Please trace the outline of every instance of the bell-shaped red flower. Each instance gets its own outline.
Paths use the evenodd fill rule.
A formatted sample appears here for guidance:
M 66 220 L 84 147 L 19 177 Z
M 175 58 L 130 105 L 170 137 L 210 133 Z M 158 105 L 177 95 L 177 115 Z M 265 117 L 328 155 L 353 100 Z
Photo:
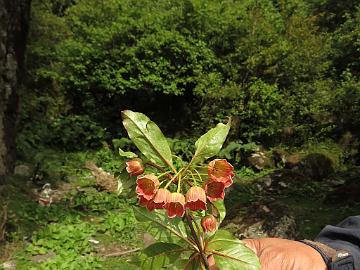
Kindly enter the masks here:
M 193 211 L 200 210 L 206 210 L 206 195 L 204 189 L 200 187 L 198 187 L 194 186 L 190 188 L 186 194 L 186 202 L 185 207 L 188 208 Z
M 208 214 L 210 215 L 207 215 L 201 219 L 201 225 L 203 229 L 204 232 L 214 232 L 217 228 L 217 222 L 216 218 L 212 215 Z
M 151 200 L 150 201 L 147 206 L 148 210 L 151 211 L 154 209 L 160 209 L 164 208 L 165 203 L 167 202 L 168 198 L 171 194 L 167 189 L 161 188 L 157 191 L 157 192 L 153 199 Z
M 205 192 L 207 196 L 207 197 L 211 202 L 220 199 L 222 199 L 223 201 L 225 194 L 224 192 L 225 186 L 223 182 L 211 181 L 210 181 L 206 183 L 205 188 Z
M 142 196 L 138 196 L 139 201 L 139 205 L 143 206 L 147 206 L 150 200 L 147 199 Z
M 233 171 L 234 169 L 232 165 L 225 159 L 215 159 L 208 164 L 208 174 L 211 180 L 224 183 L 224 184 L 226 188 L 230 186 L 233 182 L 232 179 L 234 175 Z
M 171 218 L 175 217 L 176 216 L 181 217 L 184 215 L 185 209 L 185 198 L 183 194 L 176 192 L 174 193 L 172 193 L 168 196 L 167 201 L 164 206 L 164 207 L 167 211 L 167 215 Z
M 137 195 L 142 197 L 148 200 L 152 199 L 156 193 L 160 183 L 159 182 L 158 178 L 153 174 L 149 174 L 151 175 L 147 175 L 140 177 L 138 177 L 137 182 L 136 191 Z
M 144 172 L 144 168 L 142 160 L 138 158 L 134 158 L 126 162 L 126 170 L 129 174 L 131 176 L 137 176 L 143 173 Z

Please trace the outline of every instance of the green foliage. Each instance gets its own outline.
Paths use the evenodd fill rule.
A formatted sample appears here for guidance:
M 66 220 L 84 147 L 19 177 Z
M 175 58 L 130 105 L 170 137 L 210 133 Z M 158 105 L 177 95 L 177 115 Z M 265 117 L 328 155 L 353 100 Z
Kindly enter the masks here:
M 183 160 L 190 160 L 192 156 L 195 151 L 194 146 L 194 140 L 191 138 L 167 138 L 170 148 L 173 154 L 179 157 Z M 173 161 L 176 162 L 176 161 L 177 160 Z
M 121 232 L 127 227 L 133 227 L 133 226 L 136 222 L 135 218 L 131 209 L 122 209 L 121 211 L 117 212 L 113 212 L 109 211 L 105 217 L 101 225 L 101 230 L 103 230 L 113 235 L 117 233 Z
M 247 155 L 255 151 L 259 146 L 255 143 L 253 142 L 249 143 L 245 143 L 245 144 L 240 141 L 232 141 L 222 149 L 221 150 L 219 154 L 220 157 L 225 158 L 230 161 L 238 163 L 242 161 L 242 157 L 245 153 Z
M 253 142 L 269 145 L 280 143 L 300 145 L 312 138 L 325 138 L 345 132 L 348 126 L 343 125 L 338 116 L 349 100 L 356 94 L 357 83 L 359 47 L 359 11 L 356 1 L 341 3 L 331 0 L 308 1 L 298 0 L 289 2 L 264 0 L 228 1 L 209 1 L 191 0 L 171 1 L 97 0 L 81 1 L 33 1 L 33 17 L 28 54 L 29 64 L 29 79 L 27 91 L 23 93 L 21 132 L 18 142 L 19 152 L 26 153 L 44 143 L 62 147 L 79 148 L 96 146 L 96 142 L 124 133 L 120 129 L 119 109 L 132 108 L 151 114 L 167 134 L 196 135 L 233 115 L 232 138 L 246 143 Z M 356 123 L 356 113 L 352 114 L 346 111 L 347 123 Z M 291 130 L 291 134 L 284 134 L 284 130 Z M 102 126 L 107 126 L 109 130 L 103 131 Z
M 33 238 L 32 244 L 27 248 L 27 251 L 34 255 L 35 254 L 45 254 L 51 251 L 56 252 L 68 250 L 72 250 L 76 252 L 83 253 L 89 253 L 92 249 L 91 244 L 87 241 L 95 232 L 95 228 L 85 223 L 79 223 L 77 224 L 52 224 L 48 226 L 42 231 L 41 231 L 36 235 Z
M 48 140 L 48 144 L 51 144 L 55 146 L 60 146 L 66 149 L 71 150 L 77 150 L 82 149 L 85 147 L 95 147 L 99 146 L 99 143 L 105 139 L 106 135 L 105 129 L 100 126 L 95 122 L 94 122 L 87 116 L 82 116 L 77 115 L 73 116 L 61 116 L 57 119 L 53 119 L 50 126 L 50 133 L 53 134 Z
M 79 207 L 86 210 L 92 211 L 96 211 L 100 212 L 109 210 L 122 208 L 124 204 L 124 200 L 118 198 L 117 194 L 109 193 L 97 192 L 99 191 L 95 190 L 89 190 L 89 192 L 83 193 L 75 197 L 73 203 L 73 207 Z M 135 203 L 135 200 L 130 200 L 129 203 Z
M 32 243 L 27 247 L 26 251 L 32 255 L 38 255 L 55 254 L 54 256 L 50 255 L 50 259 L 46 260 L 36 267 L 30 267 L 30 269 L 42 269 L 46 270 L 59 269 L 78 269 L 79 267 L 82 269 L 97 269 L 101 267 L 100 260 L 98 257 L 89 254 L 94 248 L 88 240 L 94 235 L 96 231 L 95 227 L 87 223 L 82 222 L 79 220 L 75 221 L 73 220 L 65 221 L 64 222 L 51 224 L 44 229 L 33 236 Z

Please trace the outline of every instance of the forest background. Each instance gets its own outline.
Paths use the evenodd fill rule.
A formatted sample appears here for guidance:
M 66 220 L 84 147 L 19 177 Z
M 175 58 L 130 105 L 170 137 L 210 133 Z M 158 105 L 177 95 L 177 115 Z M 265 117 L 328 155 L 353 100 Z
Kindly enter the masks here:
M 349 158 L 357 158 L 360 112 L 359 56 L 360 52 L 360 9 L 357 1 L 303 0 L 189 1 L 131 1 L 105 0 L 75 1 L 71 0 L 47 1 L 34 0 L 32 6 L 31 27 L 27 59 L 28 67 L 26 84 L 21 95 L 21 119 L 17 146 L 20 154 L 29 154 L 30 150 L 46 145 L 73 150 L 96 146 L 105 141 L 124 136 L 119 113 L 125 108 L 143 112 L 156 121 L 168 137 L 195 137 L 215 124 L 232 116 L 233 122 L 230 140 L 236 140 L 243 144 L 254 142 L 269 148 L 277 145 L 300 146 L 312 140 L 331 140 L 338 142 L 344 136 L 351 137 L 352 148 Z

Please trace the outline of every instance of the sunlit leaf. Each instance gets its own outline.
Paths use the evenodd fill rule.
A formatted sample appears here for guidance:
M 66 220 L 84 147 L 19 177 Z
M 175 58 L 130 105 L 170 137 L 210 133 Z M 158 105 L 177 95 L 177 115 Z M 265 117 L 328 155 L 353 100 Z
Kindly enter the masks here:
M 158 241 L 164 241 L 168 242 L 177 243 L 187 236 L 184 222 L 181 219 L 177 218 L 172 219 L 168 218 L 164 211 L 159 210 L 155 210 L 150 212 L 145 208 L 137 207 L 133 207 L 133 211 L 136 219 L 140 222 L 151 222 L 150 227 L 149 225 L 148 232 Z
M 207 246 L 207 252 L 213 253 L 215 260 L 217 266 L 222 270 L 260 270 L 260 264 L 258 259 L 256 255 L 252 250 L 248 248 L 238 239 L 233 236 L 230 232 L 223 230 L 218 230 L 214 236 L 212 237 Z
M 219 123 L 216 127 L 211 129 L 206 133 L 199 138 L 195 143 L 196 149 L 192 162 L 192 164 L 203 162 L 205 160 L 218 154 L 221 149 L 230 129 L 230 125 L 231 121 L 229 120 L 227 124 Z
M 143 154 L 151 161 L 155 163 L 164 167 L 169 167 L 173 169 L 172 158 L 171 151 L 166 139 L 161 131 L 158 126 L 142 113 L 135 112 L 128 110 L 122 111 L 123 124 L 127 131 L 130 138 Z
M 138 157 L 135 153 L 128 151 L 124 151 L 120 148 L 118 148 L 119 150 L 119 154 L 122 158 L 123 157 L 130 159 Z

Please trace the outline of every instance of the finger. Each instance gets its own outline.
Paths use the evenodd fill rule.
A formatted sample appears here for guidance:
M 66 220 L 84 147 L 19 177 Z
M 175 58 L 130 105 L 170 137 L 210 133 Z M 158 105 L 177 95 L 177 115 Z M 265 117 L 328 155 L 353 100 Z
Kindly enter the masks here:
M 241 241 L 256 254 L 258 254 L 260 250 L 260 244 L 258 239 L 245 239 Z

